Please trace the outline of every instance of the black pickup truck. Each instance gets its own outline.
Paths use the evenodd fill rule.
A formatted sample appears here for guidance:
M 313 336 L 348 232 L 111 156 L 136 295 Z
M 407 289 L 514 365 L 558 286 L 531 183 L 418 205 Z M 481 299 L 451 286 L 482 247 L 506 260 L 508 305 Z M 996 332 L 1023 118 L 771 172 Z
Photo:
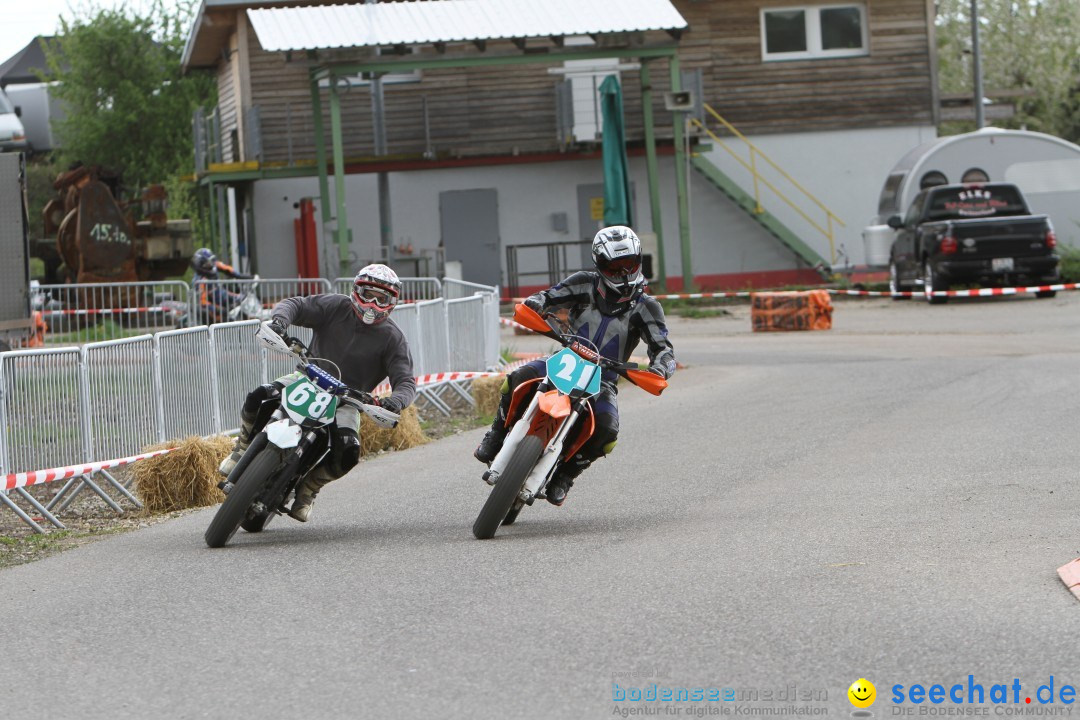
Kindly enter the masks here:
M 1032 215 L 1022 194 L 1014 184 L 988 183 L 973 185 L 944 185 L 927 188 L 917 195 L 905 216 L 894 215 L 886 222 L 898 232 L 890 252 L 890 289 L 894 291 L 921 289 L 930 303 L 944 303 L 947 297 L 934 297 L 933 292 L 945 290 L 956 284 L 977 284 L 984 287 L 1057 283 L 1059 258 L 1055 251 L 1056 239 L 1050 220 L 1044 215 Z M 1054 290 L 1037 292 L 1037 297 L 1053 297 Z

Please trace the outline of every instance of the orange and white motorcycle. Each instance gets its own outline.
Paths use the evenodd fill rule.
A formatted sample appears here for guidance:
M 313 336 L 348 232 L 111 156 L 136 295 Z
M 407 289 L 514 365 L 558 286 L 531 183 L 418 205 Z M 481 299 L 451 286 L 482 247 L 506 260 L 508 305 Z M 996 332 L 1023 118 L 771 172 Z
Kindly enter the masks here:
M 482 477 L 493 487 L 473 526 L 473 535 L 479 539 L 490 539 L 501 525 L 512 525 L 522 509 L 544 495 L 544 489 L 561 463 L 573 456 L 595 432 L 595 420 L 589 399 L 600 392 L 602 369 L 609 369 L 650 393 L 658 396 L 667 386 L 666 380 L 651 372 L 640 370 L 636 364 L 619 363 L 601 356 L 590 342 L 576 336 L 557 332 L 537 312 L 519 303 L 515 308 L 514 320 L 528 329 L 560 342 L 565 348 L 546 360 L 546 375 L 522 383 L 514 390 L 506 422 L 509 431 L 500 451 Z M 523 400 L 535 390 L 529 403 Z

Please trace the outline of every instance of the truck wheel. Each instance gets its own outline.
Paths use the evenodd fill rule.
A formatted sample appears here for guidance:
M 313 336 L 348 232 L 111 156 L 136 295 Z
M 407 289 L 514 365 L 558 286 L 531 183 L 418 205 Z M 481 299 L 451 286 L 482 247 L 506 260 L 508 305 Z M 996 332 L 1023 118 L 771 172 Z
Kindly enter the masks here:
M 1056 296 L 1056 291 L 1052 290 L 1046 291 L 1037 291 L 1035 294 L 1037 298 L 1052 298 Z
M 894 260 L 889 265 L 889 286 L 890 292 L 895 294 L 891 297 L 895 301 L 905 300 L 910 299 L 910 297 L 898 296 L 894 293 L 902 292 L 906 289 L 901 285 L 899 278 L 899 271 Z
M 939 276 L 934 270 L 929 260 L 925 260 L 923 265 L 924 293 L 925 298 L 929 304 L 943 304 L 947 302 L 948 297 L 936 297 L 932 294 L 937 291 L 947 290 L 947 286 L 942 283 Z

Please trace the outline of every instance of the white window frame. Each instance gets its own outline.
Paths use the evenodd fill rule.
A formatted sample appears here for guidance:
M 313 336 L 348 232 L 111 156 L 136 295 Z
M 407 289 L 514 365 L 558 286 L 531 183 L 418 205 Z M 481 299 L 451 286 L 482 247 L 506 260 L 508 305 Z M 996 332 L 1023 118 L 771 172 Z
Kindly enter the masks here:
M 855 57 L 869 55 L 869 43 L 866 5 L 861 3 L 837 3 L 839 4 L 817 5 L 783 6 L 762 8 L 760 12 L 760 29 L 762 60 L 767 62 L 791 60 L 836 58 L 841 57 Z M 863 45 L 859 48 L 826 50 L 822 49 L 821 10 L 854 8 L 859 10 L 861 21 L 861 41 Z M 806 20 L 806 51 L 784 52 L 769 53 L 767 47 L 766 24 L 766 16 L 772 12 L 802 11 Z

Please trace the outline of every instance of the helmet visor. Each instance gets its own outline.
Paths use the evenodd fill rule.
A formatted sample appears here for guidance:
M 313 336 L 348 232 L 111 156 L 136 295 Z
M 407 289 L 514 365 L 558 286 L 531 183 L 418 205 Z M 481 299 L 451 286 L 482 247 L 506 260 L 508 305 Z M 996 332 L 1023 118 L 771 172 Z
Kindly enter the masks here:
M 641 259 L 639 255 L 629 255 L 622 257 L 609 260 L 599 260 L 597 264 L 598 270 L 608 278 L 614 281 L 620 281 L 635 277 L 640 270 L 641 264 Z
M 370 303 L 382 308 L 391 307 L 396 301 L 396 295 L 392 293 L 387 289 L 372 285 L 364 284 L 357 284 L 354 289 L 355 294 L 361 302 Z

